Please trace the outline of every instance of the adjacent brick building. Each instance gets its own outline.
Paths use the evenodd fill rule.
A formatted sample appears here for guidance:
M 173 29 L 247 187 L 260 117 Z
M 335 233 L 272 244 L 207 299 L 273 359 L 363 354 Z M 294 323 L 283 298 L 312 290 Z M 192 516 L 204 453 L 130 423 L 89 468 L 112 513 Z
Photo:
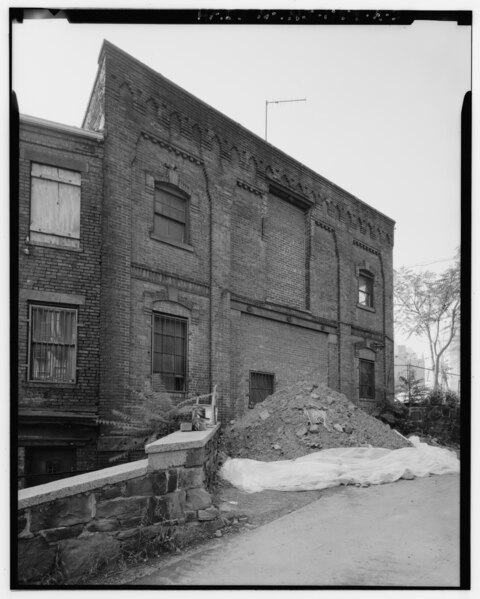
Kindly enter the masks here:
M 393 347 L 392 272 L 393 221 L 282 152 L 106 41 L 99 56 L 99 69 L 83 125 L 86 138 L 95 150 L 95 166 L 103 149 L 103 200 L 98 202 L 98 237 L 86 259 L 101 267 L 90 278 L 90 285 L 100 284 L 99 333 L 98 416 L 107 418 L 115 407 L 135 414 L 135 401 L 130 390 L 161 381 L 174 396 L 208 392 L 217 384 L 221 421 L 239 416 L 276 387 L 308 373 L 367 408 L 393 391 Z M 109 429 L 101 429 L 97 447 L 99 457 L 119 448 Z M 64 394 L 66 403 L 78 400 Z M 103 146 L 97 137 L 103 133 Z M 68 277 L 60 283 L 69 286 Z
M 20 485 L 38 484 L 47 479 L 41 474 L 53 475 L 60 471 L 79 471 L 91 469 L 96 462 L 97 417 L 99 396 L 99 367 L 101 215 L 103 188 L 103 138 L 101 134 L 22 115 L 20 120 L 19 191 L 19 304 L 18 318 L 19 436 Z

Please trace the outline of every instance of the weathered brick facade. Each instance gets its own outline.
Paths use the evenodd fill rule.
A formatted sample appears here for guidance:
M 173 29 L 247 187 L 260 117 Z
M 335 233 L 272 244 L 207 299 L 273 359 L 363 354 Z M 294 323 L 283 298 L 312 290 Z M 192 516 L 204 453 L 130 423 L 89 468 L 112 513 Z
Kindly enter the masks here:
M 19 204 L 19 307 L 18 316 L 19 444 L 23 462 L 38 446 L 68 450 L 75 448 L 74 462 L 77 470 L 89 470 L 96 464 L 96 418 L 98 410 L 99 370 L 100 290 L 101 210 L 103 191 L 103 135 L 23 116 L 20 123 Z M 58 168 L 80 173 L 80 238 L 78 249 L 31 241 L 31 180 L 32 164 Z M 57 382 L 37 380 L 29 371 L 30 305 L 51 308 L 59 306 L 77 310 L 76 353 L 76 373 L 74 382 Z
M 185 319 L 187 334 L 186 393 L 205 393 L 218 385 L 220 418 L 225 422 L 247 410 L 251 371 L 274 374 L 275 385 L 296 380 L 301 373 L 314 371 L 316 378 L 345 393 L 352 400 L 367 407 L 393 390 L 393 341 L 392 272 L 393 221 L 277 149 L 106 41 L 100 53 L 98 74 L 83 124 L 85 130 L 104 132 L 103 185 L 100 287 L 99 416 L 110 416 L 113 408 L 136 412 L 129 388 L 140 389 L 152 379 L 153 321 L 155 313 Z M 154 229 L 155 192 L 161 185 L 176 189 L 187 200 L 188 214 L 183 242 L 162 238 Z M 363 402 L 359 396 L 359 360 L 374 362 L 375 397 Z M 372 279 L 373 305 L 359 306 L 359 271 L 366 271 Z M 106 428 L 98 449 L 107 451 L 109 432 Z
M 215 384 L 219 385 L 221 418 L 228 419 L 243 412 L 248 404 L 249 371 L 273 372 L 277 383 L 297 377 L 299 371 L 317 370 L 318 377 L 358 401 L 358 359 L 375 361 L 376 400 L 392 389 L 392 221 L 281 152 L 112 45 L 105 42 L 99 61 L 99 73 L 84 123 L 85 128 L 105 127 L 105 228 L 117 241 L 104 249 L 104 336 L 112 352 L 103 365 L 102 399 L 105 412 L 122 400 L 128 403 L 127 385 L 141 385 L 151 372 L 151 313 L 158 312 L 187 317 L 189 334 L 188 391 L 206 392 Z M 151 234 L 155 184 L 169 182 L 189 195 L 188 244 L 165 243 Z M 371 273 L 374 283 L 374 305 L 369 308 L 358 306 L 358 277 L 360 268 Z M 116 282 L 109 287 L 108 278 Z

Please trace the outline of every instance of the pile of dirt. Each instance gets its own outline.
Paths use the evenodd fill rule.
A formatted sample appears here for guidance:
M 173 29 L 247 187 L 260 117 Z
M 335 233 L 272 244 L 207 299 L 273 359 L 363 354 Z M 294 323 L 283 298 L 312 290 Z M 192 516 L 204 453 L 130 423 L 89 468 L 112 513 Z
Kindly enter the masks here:
M 394 449 L 409 447 L 410 443 L 400 436 L 387 425 L 369 415 L 349 401 L 346 396 L 331 389 L 325 385 L 306 380 L 280 389 L 250 410 L 242 418 L 232 422 L 225 430 L 223 436 L 223 450 L 228 456 L 254 459 L 268 462 L 286 459 L 293 459 L 326 448 L 370 446 Z

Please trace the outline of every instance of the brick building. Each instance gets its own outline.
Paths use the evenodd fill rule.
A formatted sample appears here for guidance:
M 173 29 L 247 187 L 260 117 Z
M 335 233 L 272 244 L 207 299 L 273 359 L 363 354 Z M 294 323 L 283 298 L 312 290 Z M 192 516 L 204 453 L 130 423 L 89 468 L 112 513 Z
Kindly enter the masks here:
M 103 138 L 101 134 L 25 116 L 20 118 L 19 189 L 19 294 L 18 329 L 19 467 L 20 484 L 39 484 L 47 479 L 41 473 L 53 475 L 59 471 L 80 471 L 91 469 L 96 460 L 97 416 L 99 394 L 100 264 L 101 238 L 100 219 L 103 185 Z
M 135 413 L 136 404 L 129 389 L 141 389 L 160 380 L 175 397 L 207 392 L 218 385 L 220 418 L 224 421 L 241 414 L 276 387 L 309 372 L 366 408 L 393 391 L 393 346 L 392 271 L 393 221 L 274 147 L 106 41 L 99 56 L 99 67 L 83 125 L 86 140 L 97 153 L 90 159 L 96 163 L 103 148 L 103 197 L 101 204 L 101 243 L 92 243 L 101 253 L 100 271 L 90 278 L 90 284 L 100 283 L 98 372 L 98 416 L 108 417 L 114 407 Z M 97 449 L 101 459 L 119 447 L 117 438 L 101 428 Z M 90 259 L 98 266 L 97 254 Z

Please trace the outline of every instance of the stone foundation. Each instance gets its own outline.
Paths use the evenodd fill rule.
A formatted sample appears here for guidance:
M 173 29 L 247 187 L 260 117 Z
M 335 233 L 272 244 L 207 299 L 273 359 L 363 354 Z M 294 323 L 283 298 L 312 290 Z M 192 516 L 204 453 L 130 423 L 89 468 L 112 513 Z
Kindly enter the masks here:
M 207 535 L 223 525 L 209 492 L 216 472 L 216 447 L 220 425 L 205 431 L 176 432 L 145 447 L 146 459 L 18 491 L 18 573 L 17 580 L 19 584 L 42 583 L 69 584 L 87 579 L 92 574 L 128 553 L 142 553 L 147 546 L 161 550 L 173 546 L 182 546 L 199 537 Z

